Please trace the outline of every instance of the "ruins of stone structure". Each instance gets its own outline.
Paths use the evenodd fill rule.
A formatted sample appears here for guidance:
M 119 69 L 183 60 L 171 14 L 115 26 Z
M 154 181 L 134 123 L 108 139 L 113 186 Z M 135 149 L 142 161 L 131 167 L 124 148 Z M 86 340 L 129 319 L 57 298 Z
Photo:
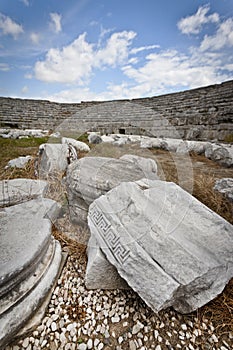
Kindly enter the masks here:
M 76 161 L 69 165 L 66 177 L 67 193 L 69 205 L 70 219 L 74 222 L 80 224 L 85 225 L 89 206 L 94 200 L 114 187 L 122 182 L 136 180 L 146 177 L 152 179 L 157 179 L 157 166 L 154 160 L 135 156 L 128 155 L 118 159 L 106 157 L 86 157 Z
M 52 223 L 57 217 L 60 211 L 60 206 L 54 201 L 50 199 L 42 198 L 47 186 L 46 182 L 24 179 L 14 179 L 16 180 L 0 181 L 1 190 L 0 207 L 7 206 L 0 211 L 0 239 L 1 243 L 0 248 L 0 349 L 9 342 L 13 340 L 17 333 L 23 329 L 27 330 L 31 327 L 39 322 L 43 316 L 47 304 L 43 305 L 51 290 L 58 276 L 62 260 L 62 255 L 60 243 L 54 239 L 51 233 Z M 35 323 L 28 324 L 41 307 L 41 313 L 35 321 Z
M 116 267 L 119 273 L 153 310 L 157 312 L 172 305 L 178 312 L 187 313 L 193 311 L 205 304 L 221 293 L 227 283 L 233 276 L 233 226 L 176 184 L 157 180 L 143 179 L 135 182 L 124 182 L 114 188 L 94 201 L 89 207 L 88 224 L 93 237 L 89 245 L 89 253 L 90 259 L 86 278 L 89 288 L 96 287 L 92 272 L 96 272 L 97 288 L 99 279 L 105 273 L 101 270 L 99 277 L 97 267 L 100 263 L 99 247 L 112 265 Z M 101 261 L 102 268 L 108 264 Z
M 144 134 L 151 133 L 147 136 L 168 137 L 170 138 L 179 137 L 186 139 L 209 140 L 214 139 L 222 141 L 228 136 L 233 133 L 233 117 L 232 113 L 233 103 L 233 80 L 224 83 L 186 91 L 148 98 L 144 98 L 104 102 L 84 102 L 75 104 L 55 103 L 47 101 L 35 100 L 29 100 L 6 98 L 0 98 L 0 126 L 23 129 L 32 128 L 49 129 L 53 130 L 68 119 L 70 125 L 80 129 L 80 132 L 100 130 L 104 133 L 139 134 Z M 174 130 L 176 130 L 179 136 L 174 135 Z

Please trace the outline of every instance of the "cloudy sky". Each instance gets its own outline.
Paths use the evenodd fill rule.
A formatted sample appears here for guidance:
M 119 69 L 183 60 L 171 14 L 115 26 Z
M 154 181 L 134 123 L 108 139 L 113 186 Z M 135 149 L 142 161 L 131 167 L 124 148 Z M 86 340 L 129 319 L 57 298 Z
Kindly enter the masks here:
M 62 102 L 76 102 L 88 100 L 107 100 L 151 96 L 219 83 L 233 78 L 233 0 L 211 0 L 207 1 L 189 0 L 147 0 L 143 1 L 125 0 L 0 0 L 0 96 L 45 99 Z

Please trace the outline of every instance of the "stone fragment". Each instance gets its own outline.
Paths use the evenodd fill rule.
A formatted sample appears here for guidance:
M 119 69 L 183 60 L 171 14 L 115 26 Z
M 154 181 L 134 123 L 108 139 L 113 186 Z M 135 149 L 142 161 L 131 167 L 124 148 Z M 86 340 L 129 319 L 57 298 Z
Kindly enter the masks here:
M 147 148 L 145 149 L 150 148 L 148 149 L 155 148 L 164 148 L 162 147 L 166 144 L 164 144 L 161 139 L 157 138 L 143 137 L 141 140 L 140 144 L 140 148 Z
M 28 155 L 29 156 L 21 156 L 17 158 L 10 160 L 5 168 L 6 168 L 6 169 L 11 167 L 12 168 L 19 168 L 23 169 L 32 158 L 32 157 Z
M 221 293 L 228 281 L 233 275 L 233 226 L 174 183 L 144 179 L 136 182 L 122 183 L 104 195 L 97 199 L 89 207 L 88 222 L 91 234 L 95 236 L 102 250 L 111 264 L 115 266 L 119 273 L 153 310 L 157 311 L 172 306 L 180 312 L 185 313 L 195 310 L 208 302 Z
M 1 129 L 0 132 L 0 137 L 16 139 L 24 137 L 43 137 L 47 136 L 49 132 L 48 130 L 34 129 Z
M 20 178 L 22 179 L 18 179 L 6 180 L 0 181 L 0 207 L 14 205 L 18 203 L 33 199 L 38 197 L 42 197 L 45 193 L 47 188 L 47 182 L 42 180 L 38 180 L 26 179 Z
M 61 261 L 61 249 L 60 245 L 51 235 L 51 223 L 50 218 L 46 217 L 48 210 L 53 217 L 57 212 L 56 202 L 50 199 L 43 199 L 39 198 L 0 210 L 0 238 L 1 240 L 0 253 L 0 347 L 11 341 L 15 335 L 31 318 L 44 301 L 51 289 L 55 281 L 58 274 Z
M 101 136 L 95 133 L 91 133 L 88 135 L 88 139 L 89 143 L 94 144 L 98 144 L 102 143 L 102 139 Z
M 84 152 L 88 152 L 90 151 L 90 147 L 85 143 L 74 139 L 73 138 L 69 138 L 63 137 L 62 140 L 62 144 L 66 144 L 71 145 L 76 149 L 76 151 Z
M 86 287 L 89 289 L 129 289 L 129 287 L 125 281 L 120 277 L 115 267 L 116 266 L 111 265 L 103 254 L 94 236 L 91 237 L 88 243 L 88 247 L 87 251 L 88 257 L 88 262 L 86 270 L 85 281 Z
M 107 143 L 113 143 L 115 141 L 113 136 L 109 135 L 111 136 L 107 135 L 103 135 L 101 136 L 102 142 Z
M 133 327 L 132 332 L 133 335 L 136 334 L 144 327 L 142 323 L 138 321 Z
M 66 181 L 68 198 L 70 213 L 70 217 L 73 222 L 81 224 L 86 224 L 87 213 L 89 205 L 97 198 L 122 182 L 127 181 L 137 180 L 145 177 L 145 173 L 142 168 L 130 161 L 119 159 L 103 157 L 84 157 L 69 165 L 67 171 Z M 146 176 L 154 176 L 154 172 L 151 173 L 147 172 Z
M 157 170 L 157 166 L 156 162 L 152 159 L 130 154 L 126 154 L 119 158 L 133 163 L 140 168 L 143 172 L 145 176 L 143 177 L 153 180 L 158 179 Z
M 52 144 L 46 143 L 48 144 L 42 144 L 39 148 L 39 175 L 43 178 L 59 173 L 63 173 L 66 169 L 68 165 L 69 149 L 67 144 Z
M 220 144 L 208 143 L 206 147 L 205 153 L 205 157 L 206 157 L 224 166 L 229 167 L 233 166 L 233 145 Z
M 136 350 L 137 348 L 135 343 L 134 340 L 130 340 L 129 343 L 129 349 L 132 350 Z
M 233 178 L 223 178 L 221 179 L 220 179 L 215 182 L 214 189 L 215 190 L 225 195 L 229 200 L 233 201 Z
M 197 141 L 181 141 L 177 148 L 176 153 L 183 154 L 190 153 L 188 152 L 193 152 L 197 154 L 204 154 L 207 146 L 208 144 L 207 142 Z

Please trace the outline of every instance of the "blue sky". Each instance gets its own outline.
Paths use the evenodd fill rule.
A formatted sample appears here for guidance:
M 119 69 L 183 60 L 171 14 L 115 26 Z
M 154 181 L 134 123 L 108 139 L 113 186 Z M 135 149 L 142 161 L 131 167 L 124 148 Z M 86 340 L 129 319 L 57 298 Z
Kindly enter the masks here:
M 0 0 L 0 96 L 42 99 L 61 102 L 76 102 L 88 100 L 107 100 L 153 96 L 222 82 L 233 78 L 233 0 L 198 1 L 184 0 L 146 0 L 142 1 L 126 0 Z

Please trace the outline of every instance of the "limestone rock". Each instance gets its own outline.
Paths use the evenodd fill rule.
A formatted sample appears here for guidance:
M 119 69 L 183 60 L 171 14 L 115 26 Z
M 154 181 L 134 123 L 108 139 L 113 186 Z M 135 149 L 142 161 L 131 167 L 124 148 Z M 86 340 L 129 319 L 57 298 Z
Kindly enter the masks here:
M 233 201 L 233 178 L 224 178 L 217 180 L 215 183 L 214 190 L 215 190 L 225 195 L 229 200 Z
M 141 140 L 140 147 L 143 148 L 149 148 L 147 149 L 156 148 L 162 148 L 162 143 L 161 139 L 155 138 L 143 137 Z
M 136 182 L 122 183 L 96 200 L 90 205 L 88 217 L 89 227 L 110 263 L 116 267 L 119 273 L 127 282 L 155 312 L 171 306 L 180 312 L 186 313 L 195 310 L 208 302 L 222 292 L 226 284 L 233 275 L 233 226 L 185 191 L 175 184 L 156 180 L 140 180 Z
M 76 151 L 84 152 L 88 152 L 90 151 L 90 147 L 85 143 L 74 139 L 70 138 L 63 137 L 62 140 L 62 144 L 66 144 L 71 145 L 76 149 Z
M 71 219 L 73 222 L 85 224 L 89 205 L 97 198 L 122 182 L 127 181 L 137 180 L 145 177 L 145 173 L 142 168 L 130 161 L 131 162 L 125 160 L 103 157 L 85 157 L 69 165 L 66 178 L 67 192 Z M 150 176 L 154 176 L 154 172 L 152 172 Z
M 47 182 L 42 180 L 22 179 L 4 180 L 0 182 L 0 207 L 12 205 L 39 197 L 41 197 L 45 194 L 47 187 Z
M 92 144 L 97 144 L 102 143 L 102 139 L 101 136 L 95 133 L 90 133 L 88 136 L 88 141 Z
M 107 143 L 113 143 L 115 141 L 113 136 L 111 134 L 110 136 L 106 135 L 103 135 L 101 136 L 102 142 Z
M 28 155 L 29 156 L 21 156 L 17 158 L 10 160 L 7 165 L 6 168 L 12 167 L 13 168 L 24 168 L 28 162 L 32 159 L 32 157 Z
M 227 167 L 229 167 L 233 166 L 233 145 L 220 144 L 208 143 L 208 144 L 205 151 L 205 155 L 206 157 Z
M 49 132 L 48 130 L 34 129 L 1 129 L 0 132 L 0 137 L 6 138 L 10 138 L 14 139 L 32 137 L 42 137 L 47 136 Z
M 120 277 L 115 267 L 109 263 L 100 248 L 94 236 L 91 237 L 88 243 L 88 247 L 87 251 L 88 257 L 88 261 L 85 278 L 85 284 L 88 289 L 129 289 L 129 287 L 125 281 Z
M 208 144 L 207 142 L 197 141 L 181 141 L 177 148 L 176 153 L 185 154 L 191 152 L 193 152 L 197 154 L 204 154 L 207 146 Z
M 60 245 L 51 235 L 51 221 L 47 216 L 48 210 L 53 217 L 57 212 L 57 206 L 56 202 L 50 199 L 44 199 L 40 198 L 0 210 L 0 236 L 1 240 L 0 255 L 0 347 L 6 345 L 8 341 L 12 341 L 14 336 L 35 313 L 38 308 L 43 302 L 50 291 L 58 274 L 61 261 L 61 249 Z
M 45 178 L 50 175 L 58 173 L 61 173 L 65 171 L 68 165 L 69 149 L 67 144 L 52 144 L 46 143 L 48 144 L 42 144 L 39 149 L 39 175 L 43 178 Z
M 130 154 L 126 154 L 119 158 L 133 163 L 140 168 L 143 172 L 145 176 L 143 177 L 153 180 L 158 179 L 157 170 L 157 166 L 156 162 L 152 159 Z

